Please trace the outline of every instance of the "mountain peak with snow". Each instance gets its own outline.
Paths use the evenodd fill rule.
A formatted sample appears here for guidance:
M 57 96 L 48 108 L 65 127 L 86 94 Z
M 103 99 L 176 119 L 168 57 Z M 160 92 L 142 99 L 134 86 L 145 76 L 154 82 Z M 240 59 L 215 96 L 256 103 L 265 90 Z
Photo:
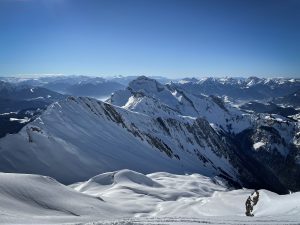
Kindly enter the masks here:
M 155 79 L 149 78 L 145 76 L 140 76 L 129 83 L 128 88 L 130 90 L 135 92 L 139 92 L 144 94 L 160 92 L 164 90 L 165 89 L 164 85 L 161 84 L 157 81 Z

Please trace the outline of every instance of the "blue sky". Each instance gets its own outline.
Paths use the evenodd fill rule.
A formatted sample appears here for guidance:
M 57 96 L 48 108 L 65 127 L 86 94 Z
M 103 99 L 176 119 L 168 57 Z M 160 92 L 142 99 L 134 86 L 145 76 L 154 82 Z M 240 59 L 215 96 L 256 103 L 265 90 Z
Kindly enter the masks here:
M 199 76 L 300 76 L 300 0 L 251 0 L 247 1 L 233 0 L 147 0 L 0 0 L 0 76 L 12 76 L 24 74 L 79 74 L 104 76 L 123 75 L 158 75 L 172 77 Z

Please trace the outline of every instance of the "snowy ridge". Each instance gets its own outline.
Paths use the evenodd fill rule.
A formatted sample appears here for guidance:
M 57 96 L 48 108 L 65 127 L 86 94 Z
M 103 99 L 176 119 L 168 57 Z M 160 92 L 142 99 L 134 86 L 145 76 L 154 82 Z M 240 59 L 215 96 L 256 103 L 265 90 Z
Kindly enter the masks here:
M 52 176 L 61 181 L 68 183 L 84 179 L 102 172 L 127 168 L 146 173 L 158 171 L 164 171 L 180 173 L 197 172 L 209 176 L 221 175 L 231 180 L 239 181 L 236 167 L 242 164 L 235 160 L 236 164 L 230 164 L 233 153 L 230 147 L 210 125 L 206 120 L 180 116 L 175 117 L 152 117 L 145 114 L 129 111 L 94 99 L 69 97 L 65 100 L 50 105 L 46 111 L 34 121 L 25 126 L 18 134 L 9 135 L 0 140 L 0 167 L 3 172 L 20 171 L 30 173 L 37 173 Z M 32 160 L 36 161 L 32 164 Z

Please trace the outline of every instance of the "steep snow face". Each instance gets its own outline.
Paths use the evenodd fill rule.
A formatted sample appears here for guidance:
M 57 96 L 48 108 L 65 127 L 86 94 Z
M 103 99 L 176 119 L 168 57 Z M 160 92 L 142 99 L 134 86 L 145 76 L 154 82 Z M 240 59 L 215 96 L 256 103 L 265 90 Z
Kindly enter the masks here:
M 145 175 L 131 170 L 121 170 L 97 175 L 87 181 L 66 186 L 49 177 L 37 175 L 0 173 L 0 200 L 0 224 L 83 224 L 87 223 L 94 224 L 226 224 L 298 224 L 300 217 L 300 196 L 298 192 L 288 195 L 280 195 L 264 190 L 259 190 L 259 199 L 253 210 L 254 217 L 245 217 L 245 201 L 254 190 L 243 189 L 237 190 L 229 190 L 220 178 L 210 178 L 198 174 L 184 175 L 179 175 L 162 172 Z
M 62 101 L 53 104 L 34 121 L 28 124 L 18 134 L 8 135 L 0 140 L 0 170 L 8 172 L 36 173 L 52 176 L 61 181 L 67 183 L 78 181 L 103 172 L 127 168 L 146 173 L 158 171 L 164 171 L 182 173 L 198 172 L 208 176 L 221 175 L 231 180 L 238 181 L 237 168 L 243 164 L 236 159 L 231 162 L 234 153 L 230 146 L 209 124 L 206 120 L 179 116 L 175 117 L 154 117 L 144 114 L 130 111 L 92 99 L 70 97 Z
M 243 114 L 238 110 L 225 103 L 219 98 L 214 96 L 208 97 L 203 95 L 195 96 L 184 91 L 172 84 L 168 85 L 163 85 L 152 79 L 145 77 L 139 77 L 139 78 L 131 82 L 126 90 L 116 92 L 111 97 L 109 101 L 111 103 L 133 111 L 140 112 L 150 115 L 154 115 L 158 116 L 165 115 L 178 115 L 204 118 L 214 125 L 215 128 L 226 131 L 227 132 L 238 133 L 251 126 L 251 118 L 247 115 Z

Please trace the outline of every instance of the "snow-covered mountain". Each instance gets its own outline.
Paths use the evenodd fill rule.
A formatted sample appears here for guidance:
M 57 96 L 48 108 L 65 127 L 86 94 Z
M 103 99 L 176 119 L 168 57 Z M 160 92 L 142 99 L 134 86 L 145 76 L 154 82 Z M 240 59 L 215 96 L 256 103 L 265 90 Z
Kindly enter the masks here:
M 277 116 L 273 118 L 259 115 L 242 113 L 239 109 L 231 106 L 218 97 L 205 95 L 197 96 L 186 92 L 173 84 L 164 85 L 152 79 L 145 77 L 140 77 L 130 83 L 127 89 L 115 92 L 107 102 L 103 102 L 84 97 L 69 97 L 51 105 L 39 116 L 33 121 L 28 124 L 17 134 L 8 135 L 0 140 L 0 171 L 35 173 L 52 176 L 65 183 L 69 183 L 79 181 L 103 172 L 128 168 L 145 173 L 160 171 L 166 171 L 180 174 L 196 172 L 208 176 L 219 176 L 235 187 L 241 185 L 248 187 L 265 188 L 281 193 L 285 193 L 289 190 L 295 191 L 300 189 L 299 181 L 292 178 L 299 175 L 299 125 L 295 122 Z M 268 160 L 269 164 L 263 161 Z
M 160 76 L 151 76 L 150 78 L 154 79 L 163 84 L 172 83 L 183 90 L 194 95 L 212 95 L 225 96 L 229 98 L 233 98 L 235 101 L 240 100 L 272 100 L 272 98 L 280 98 L 292 94 L 300 90 L 300 80 L 296 78 L 265 78 L 251 77 L 247 78 L 237 77 L 225 77 L 217 78 L 215 77 L 197 78 L 172 79 Z M 127 86 L 132 81 L 138 78 L 140 76 L 126 76 L 98 77 L 79 75 L 62 75 L 58 76 L 45 76 L 30 78 L 7 77 L 1 78 L 1 80 L 15 84 L 39 87 L 43 87 L 56 92 L 73 95 L 94 97 L 107 96 L 117 90 L 122 89 Z
M 269 100 L 275 97 L 281 97 L 290 94 L 299 90 L 300 88 L 300 79 L 276 78 L 260 78 L 256 77 L 242 78 L 231 78 L 233 77 L 220 78 L 208 77 L 210 78 L 192 79 L 184 79 L 174 83 L 178 86 L 187 92 L 192 94 L 197 95 L 205 94 L 210 95 L 227 96 L 236 100 Z
M 299 82 L 295 80 L 288 80 L 236 79 L 214 79 L 200 81 L 193 79 L 187 79 L 174 83 L 163 84 L 154 79 L 142 76 L 130 81 L 127 88 L 115 91 L 106 102 L 87 97 L 64 96 L 56 93 L 47 98 L 48 89 L 16 83 L 12 84 L 2 83 L 2 93 L 10 97 L 12 107 L 18 104 L 20 109 L 15 112 L 6 110 L 0 116 L 10 122 L 7 128 L 13 123 L 11 134 L 0 133 L 0 171 L 4 172 L 29 174 L 14 174 L 0 173 L 0 224 L 19 223 L 45 223 L 60 224 L 64 223 L 125 224 L 185 224 L 197 223 L 230 224 L 298 224 L 300 198 L 298 193 L 280 196 L 269 190 L 282 194 L 300 190 L 300 125 L 297 121 L 269 112 L 265 112 L 263 107 L 271 106 L 278 110 L 278 106 L 267 103 L 251 102 L 238 107 L 224 97 L 203 93 L 199 89 L 188 88 L 188 85 L 210 82 L 236 86 L 248 84 L 249 88 L 261 85 L 284 85 Z M 254 214 L 254 219 L 245 217 L 247 201 L 250 197 L 249 215 Z M 252 194 L 254 190 L 244 189 L 232 190 L 241 187 L 260 189 Z M 98 79 L 94 83 L 105 84 L 106 80 Z M 81 81 L 81 85 L 90 85 L 90 80 Z M 37 100 L 42 102 L 44 107 L 39 107 Z M 252 202 L 259 195 L 257 205 Z M 43 98 L 31 98 L 37 94 Z M 40 175 L 53 176 L 57 181 L 52 178 Z M 66 186 L 58 182 L 74 185 Z
M 0 140 L 0 167 L 1 171 L 35 173 L 50 175 L 66 183 L 78 181 L 102 172 L 127 168 L 143 172 L 166 171 L 179 173 L 196 172 L 210 176 L 219 175 L 233 182 L 239 182 L 237 168 L 230 163 L 231 157 L 234 154 L 230 147 L 205 119 L 179 116 L 175 117 L 152 117 L 141 113 L 129 111 L 94 99 L 70 97 L 52 105 L 34 121 L 26 125 L 18 134 L 8 135 Z
M 112 81 L 117 82 L 125 86 L 128 86 L 129 83 L 134 80 L 138 78 L 140 76 L 124 76 L 120 75 L 118 76 L 108 77 L 105 79 Z M 163 84 L 165 84 L 172 81 L 176 81 L 179 79 L 174 79 L 168 78 L 161 76 L 149 76 L 149 78 L 154 79 Z
M 251 126 L 250 117 L 242 113 L 237 109 L 225 103 L 219 98 L 215 96 L 208 96 L 202 95 L 196 96 L 185 91 L 173 84 L 163 85 L 153 79 L 142 76 L 131 82 L 126 90 L 122 90 L 115 92 L 109 100 L 108 100 L 111 104 L 120 106 L 126 109 L 154 116 L 159 116 L 163 115 L 172 116 L 180 115 L 188 117 L 193 117 L 195 118 L 200 117 L 207 120 L 216 130 L 222 130 L 228 132 L 237 133 Z
M 266 190 L 258 190 L 258 199 L 252 210 L 253 217 L 245 216 L 246 209 L 245 202 L 254 190 L 245 189 L 231 190 L 223 183 L 222 179 L 207 177 L 197 174 L 179 175 L 162 172 L 145 175 L 131 170 L 119 170 L 100 174 L 86 181 L 66 186 L 49 177 L 37 175 L 0 173 L 0 224 L 107 224 L 241 224 L 298 224 L 300 211 L 299 210 L 300 199 L 299 192 L 287 195 L 279 195 Z
M 47 89 L 42 87 L 35 87 L 26 85 L 22 85 L 16 84 L 0 81 L 0 97 L 3 99 L 24 100 L 28 101 L 33 100 L 38 100 L 46 102 L 51 102 L 59 100 L 64 98 L 64 96 L 56 92 Z
M 62 100 L 66 97 L 60 94 L 41 87 L 37 87 L 21 84 L 11 83 L 0 81 L 0 138 L 4 136 L 8 133 L 15 133 L 19 131 L 24 125 L 34 119 L 34 117 L 38 114 L 50 104 L 56 101 Z
M 109 97 L 114 91 L 119 90 L 124 88 L 125 86 L 120 83 L 115 81 L 112 79 L 105 79 L 100 77 L 80 76 L 71 75 L 69 76 L 52 76 L 32 78 L 2 78 L 3 82 L 8 82 L 16 86 L 29 86 L 35 88 L 45 88 L 54 92 L 58 92 L 58 93 L 71 95 L 78 96 L 86 96 L 98 98 Z
M 109 101 L 126 109 L 144 113 L 151 116 L 166 115 L 173 115 L 191 116 L 197 118 L 201 117 L 208 121 L 218 134 L 229 143 L 231 143 L 231 149 L 236 149 L 233 154 L 232 161 L 237 158 L 242 159 L 244 167 L 251 171 L 254 175 L 261 183 L 261 187 L 268 188 L 280 192 L 287 188 L 291 190 L 299 190 L 299 183 L 292 178 L 300 175 L 299 159 L 300 149 L 297 144 L 299 129 L 299 124 L 286 118 L 274 115 L 262 114 L 246 114 L 224 102 L 220 98 L 213 96 L 195 95 L 189 94 L 176 85 L 162 85 L 155 80 L 144 77 L 140 77 L 130 83 L 126 90 L 115 92 Z M 263 143 L 269 143 L 262 148 L 252 148 L 261 142 L 257 139 L 264 139 Z M 256 134 L 258 138 L 251 137 L 252 133 Z M 266 159 L 269 163 L 265 163 Z

